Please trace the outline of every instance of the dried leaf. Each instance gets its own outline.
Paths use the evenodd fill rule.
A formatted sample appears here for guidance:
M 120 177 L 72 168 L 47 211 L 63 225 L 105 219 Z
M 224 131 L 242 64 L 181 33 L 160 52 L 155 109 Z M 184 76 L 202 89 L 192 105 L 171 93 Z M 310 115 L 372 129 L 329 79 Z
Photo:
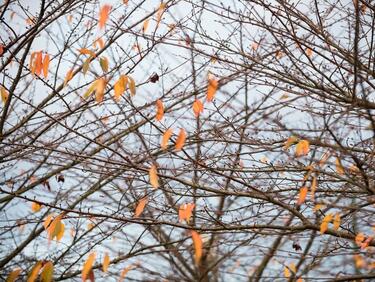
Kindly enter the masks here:
M 107 57 L 104 56 L 100 58 L 100 65 L 101 67 L 104 72 L 108 72 L 109 68 L 109 62 L 107 58 Z
M 20 274 L 22 270 L 21 268 L 17 268 L 15 269 L 11 272 L 9 274 L 6 280 L 6 282 L 14 282 Z
M 176 140 L 175 149 L 178 151 L 180 151 L 183 147 L 185 143 L 186 137 L 186 133 L 184 129 L 182 128 L 181 128 L 178 136 Z
M 305 140 L 301 140 L 297 143 L 296 150 L 296 154 L 297 158 L 299 156 L 307 155 L 310 149 L 309 148 L 310 146 L 309 141 Z
M 168 142 L 171 137 L 173 132 L 172 128 L 168 128 L 163 135 L 161 143 L 161 147 L 163 150 L 167 149 L 168 145 Z
M 195 204 L 193 203 L 187 203 L 189 204 L 184 204 L 181 206 L 180 206 L 178 214 L 180 223 L 181 222 L 186 221 L 188 224 L 192 215 L 193 209 L 194 211 Z
M 1 96 L 1 98 L 4 105 L 8 99 L 9 95 L 8 91 L 4 88 L 6 87 L 0 86 Z
M 106 85 L 106 79 L 104 78 L 100 78 L 96 81 L 98 81 L 96 85 L 95 94 L 96 99 L 97 103 L 101 103 L 102 102 L 104 98 L 104 94 Z
M 292 145 L 296 144 L 298 142 L 298 138 L 295 136 L 291 136 L 291 138 L 290 136 L 284 144 L 284 149 L 286 150 Z
M 86 59 L 82 66 L 82 71 L 85 76 L 88 70 L 89 70 L 89 66 L 91 62 L 91 57 L 90 57 Z
M 196 99 L 193 104 L 193 110 L 196 117 L 198 117 L 203 111 L 204 107 L 202 102 L 198 99 Z
M 91 56 L 89 57 L 96 57 L 96 56 L 95 52 L 86 48 L 83 48 L 79 49 L 80 54 L 89 55 Z
M 66 74 L 64 82 L 64 87 L 66 86 L 68 82 L 72 79 L 73 75 L 73 68 L 69 70 L 68 71 Z
M 104 45 L 104 40 L 100 37 L 96 39 L 93 44 L 94 46 L 94 48 L 96 48 L 96 44 L 98 44 L 100 49 L 103 49 L 105 44 Z
M 98 80 L 95 80 L 91 85 L 87 91 L 85 92 L 83 96 L 85 99 L 89 97 L 95 90 L 97 88 Z
M 341 217 L 339 213 L 336 213 L 334 218 L 333 225 L 335 227 L 333 227 L 336 232 L 339 229 L 341 220 Z
M 40 204 L 36 202 L 32 202 L 31 208 L 33 212 L 38 212 L 41 208 L 42 207 L 41 204 Z
M 208 81 L 207 93 L 207 97 L 206 98 L 208 102 L 211 102 L 213 99 L 217 90 L 218 86 L 218 81 L 214 78 L 209 78 Z
M 49 54 L 47 54 L 44 56 L 43 65 L 43 74 L 46 79 L 48 75 L 48 72 L 50 60 Z
M 135 96 L 136 92 L 136 87 L 134 79 L 132 77 L 128 76 L 129 80 L 129 88 L 131 95 L 131 96 Z
M 328 213 L 323 219 L 321 224 L 320 227 L 320 233 L 323 234 L 327 231 L 328 227 L 328 225 L 331 221 L 333 219 L 333 215 L 330 213 Z
M 35 62 L 35 73 L 39 76 L 41 73 L 43 66 L 43 64 L 42 51 L 38 51 L 40 52 L 37 52 Z
M 306 50 L 306 55 L 311 58 L 313 54 L 313 53 L 312 49 L 308 48 Z
M 111 5 L 106 4 L 102 6 L 99 12 L 99 16 L 98 25 L 99 29 L 105 28 L 104 27 L 108 19 L 110 11 L 112 7 Z
M 345 173 L 344 167 L 343 167 L 339 158 L 337 157 L 335 162 L 336 166 L 336 170 L 339 175 L 344 175 Z
M 201 237 L 200 234 L 193 230 L 192 229 L 191 234 L 193 241 L 195 253 L 195 262 L 197 266 L 198 264 L 199 266 L 203 251 L 202 246 L 203 248 L 203 242 Z
M 157 173 L 157 169 L 155 165 L 152 165 L 150 168 L 149 172 L 149 176 L 151 185 L 154 189 L 157 189 L 159 186 L 158 176 Z
M 108 254 L 109 253 L 105 253 L 105 256 L 104 257 L 102 266 L 103 272 L 107 272 L 108 271 L 108 267 L 110 263 L 110 258 Z
M 156 119 L 157 121 L 161 121 L 163 119 L 164 113 L 164 106 L 161 100 L 158 99 L 156 102 Z
M 44 266 L 40 276 L 41 282 L 51 282 L 53 278 L 53 274 L 54 268 L 53 263 L 50 261 L 48 261 Z
M 123 269 L 120 275 L 118 282 L 122 282 L 126 276 L 126 275 L 130 270 L 134 269 L 134 266 L 131 265 Z
M 305 186 L 301 188 L 300 187 L 299 198 L 297 204 L 298 205 L 300 205 L 304 203 L 305 202 L 308 190 L 309 189 Z
M 114 85 L 115 99 L 118 102 L 125 91 L 128 83 L 128 77 L 124 75 L 121 75 L 119 79 L 118 79 Z
M 1 43 L 0 45 L 0 56 L 2 56 L 4 52 L 4 47 Z
M 142 29 L 142 30 L 144 34 L 147 30 L 149 24 L 149 20 L 151 19 L 148 18 L 144 21 Z
M 32 282 L 36 281 L 37 278 L 40 270 L 42 266 L 42 262 L 40 261 L 38 261 L 34 266 L 28 276 L 27 282 Z
M 135 210 L 134 218 L 135 217 L 139 217 L 142 213 L 148 201 L 147 197 L 143 197 L 145 198 L 140 199 Z
M 166 4 L 162 2 L 159 7 L 157 13 L 156 17 L 157 27 L 158 27 L 160 22 L 162 18 L 162 16 L 164 12 Z
M 89 272 L 90 272 L 95 261 L 96 255 L 96 254 L 97 253 L 93 252 L 91 253 L 90 253 L 82 269 L 82 281 L 86 281 L 87 277 L 88 279 Z

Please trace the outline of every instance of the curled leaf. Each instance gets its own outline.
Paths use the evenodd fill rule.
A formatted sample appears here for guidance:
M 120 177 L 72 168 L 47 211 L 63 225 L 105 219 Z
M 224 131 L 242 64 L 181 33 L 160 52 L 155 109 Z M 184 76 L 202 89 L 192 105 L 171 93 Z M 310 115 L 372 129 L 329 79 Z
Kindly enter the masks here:
M 192 229 L 191 234 L 193 241 L 195 253 L 195 262 L 197 266 L 198 264 L 199 266 L 203 251 L 202 246 L 203 248 L 203 242 L 201 237 L 199 233 L 193 230 Z
M 16 281 L 17 278 L 20 274 L 22 270 L 21 268 L 17 268 L 15 269 L 9 273 L 8 277 L 6 278 L 5 282 L 12 282 Z
M 95 261 L 96 255 L 96 253 L 95 252 L 91 252 L 88 257 L 83 266 L 81 274 L 82 274 L 82 281 L 86 281 L 87 278 L 89 278 L 89 274 L 92 269 L 92 267 Z
M 107 57 L 104 56 L 100 58 L 100 65 L 103 71 L 104 72 L 108 72 L 109 68 L 109 62 Z
M 156 119 L 157 121 L 161 121 L 164 115 L 164 106 L 161 100 L 158 99 L 156 102 Z
M 49 54 L 47 54 L 44 56 L 43 63 L 43 74 L 46 79 L 48 75 L 48 72 L 50 60 Z
M 185 143 L 186 137 L 186 133 L 184 129 L 182 128 L 181 128 L 178 136 L 176 140 L 175 149 L 178 151 L 180 151 L 183 147 Z
M 337 231 L 339 229 L 341 220 L 341 217 L 339 213 L 336 213 L 333 221 L 334 230 Z
M 310 147 L 309 141 L 305 140 L 301 140 L 297 143 L 296 150 L 296 154 L 297 158 L 299 156 L 307 155 L 309 151 L 309 145 Z
M 41 208 L 41 204 L 40 204 L 36 202 L 32 202 L 32 204 L 31 208 L 33 212 L 38 212 Z
M 168 146 L 168 142 L 171 137 L 173 132 L 172 128 L 168 128 L 163 135 L 161 143 L 161 148 L 165 150 Z
M 217 90 L 218 86 L 218 81 L 214 78 L 209 78 L 208 81 L 207 94 L 206 98 L 208 102 L 211 102 L 213 99 Z
M 181 222 L 186 221 L 188 224 L 192 215 L 193 209 L 194 211 L 195 204 L 193 203 L 187 203 L 189 204 L 184 204 L 180 206 L 178 214 L 180 223 Z
M 51 261 L 47 261 L 49 262 L 45 263 L 42 271 L 40 277 L 41 282 L 51 282 L 53 278 L 53 274 L 54 268 L 53 263 Z
M 131 96 L 135 96 L 136 92 L 136 87 L 134 79 L 132 77 L 128 76 L 129 80 L 129 88 L 131 95 Z
M 99 16 L 98 25 L 99 29 L 105 28 L 104 27 L 108 19 L 110 11 L 112 7 L 111 5 L 106 4 L 102 6 L 99 12 Z
M 202 102 L 198 99 L 196 99 L 193 104 L 193 111 L 196 117 L 198 117 L 203 111 L 204 107 Z
M 320 233 L 323 234 L 327 231 L 328 227 L 328 224 L 332 221 L 333 217 L 334 216 L 330 213 L 328 213 L 323 219 L 321 224 L 320 227 Z
M 110 258 L 108 254 L 109 253 L 105 253 L 105 256 L 104 257 L 102 266 L 103 272 L 107 272 L 108 271 L 108 267 L 110 263 Z
M 300 189 L 299 196 L 298 200 L 297 205 L 300 205 L 304 203 L 305 202 L 308 190 L 309 189 L 305 186 L 301 188 Z
M 158 176 L 157 173 L 157 169 L 155 165 L 152 165 L 150 168 L 149 172 L 149 176 L 151 185 L 154 189 L 157 189 L 159 186 Z
M 135 217 L 139 217 L 142 213 L 148 201 L 147 197 L 143 197 L 145 198 L 140 199 L 135 210 L 134 218 Z

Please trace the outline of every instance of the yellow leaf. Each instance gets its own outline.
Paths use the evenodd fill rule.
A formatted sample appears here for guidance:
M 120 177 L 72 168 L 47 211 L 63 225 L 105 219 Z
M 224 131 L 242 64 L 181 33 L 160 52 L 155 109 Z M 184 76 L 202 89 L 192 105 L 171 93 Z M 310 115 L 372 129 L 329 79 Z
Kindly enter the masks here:
M 124 279 L 127 273 L 135 267 L 131 265 L 123 269 L 120 275 L 118 282 L 122 282 Z
M 300 205 L 305 202 L 306 197 L 307 195 L 308 189 L 305 185 L 304 187 L 300 188 L 299 197 L 297 204 L 298 205 Z
M 105 256 L 104 257 L 102 266 L 103 272 L 107 272 L 108 271 L 108 267 L 110 263 L 110 258 L 108 254 L 109 253 L 105 253 Z
M 323 234 L 327 231 L 328 227 L 328 225 L 331 221 L 333 219 L 333 215 L 330 213 L 328 213 L 323 219 L 323 220 L 320 226 L 320 233 Z
M 341 217 L 339 213 L 336 213 L 334 219 L 333 223 L 334 227 L 334 230 L 337 231 L 339 229 L 341 220 Z
M 202 239 L 199 233 L 193 230 L 192 229 L 191 234 L 193 241 L 195 253 L 195 262 L 197 266 L 198 264 L 199 266 L 203 251 L 203 249 L 202 251 L 203 243 Z
M 209 78 L 208 81 L 207 94 L 206 98 L 208 102 L 211 102 L 213 99 L 217 90 L 218 86 L 218 81 L 214 78 Z
M 296 144 L 298 142 L 298 138 L 294 136 L 291 136 L 291 138 L 290 136 L 284 144 L 284 149 L 286 150 L 292 145 Z
M 336 158 L 335 165 L 336 163 L 336 170 L 338 174 L 343 175 L 345 174 L 345 171 L 343 167 L 339 158 Z
M 326 206 L 322 204 L 316 204 L 313 209 L 314 212 L 316 212 L 320 210 Z
M 11 272 L 9 274 L 6 280 L 6 282 L 14 282 L 20 274 L 22 270 L 21 268 L 17 268 L 15 269 Z
M 88 98 L 95 90 L 97 88 L 98 80 L 95 80 L 91 85 L 87 91 L 85 92 L 83 96 L 85 97 L 83 98 Z
M 365 235 L 362 233 L 358 233 L 355 238 L 355 241 L 358 246 L 360 246 L 365 239 Z
M 31 208 L 33 212 L 38 212 L 41 208 L 41 204 L 40 204 L 36 202 L 32 202 L 32 204 Z
M 59 241 L 61 240 L 64 234 L 65 230 L 65 226 L 63 222 L 61 221 L 57 223 L 59 224 L 58 225 L 56 229 L 57 230 L 56 235 L 56 240 Z
M 203 112 L 204 108 L 203 103 L 198 99 L 196 99 L 193 104 L 193 111 L 196 117 L 197 117 Z
M 156 115 L 156 119 L 157 121 L 161 121 L 164 115 L 164 106 L 161 100 L 158 99 L 156 102 L 156 111 L 157 109 Z
M 112 6 L 107 4 L 102 6 L 99 12 L 99 16 L 98 25 L 99 29 L 105 28 L 104 27 L 105 25 L 109 15 L 110 11 L 112 7 Z
M 42 271 L 41 274 L 40 279 L 41 277 L 41 282 L 51 282 L 53 278 L 53 274 L 54 268 L 53 263 L 50 261 L 48 261 L 44 266 Z
M 119 79 L 118 79 L 114 85 L 115 99 L 117 102 L 121 99 L 120 98 L 125 91 L 128 83 L 128 77 L 124 75 L 121 75 Z
M 159 186 L 157 171 L 157 169 L 155 165 L 152 165 L 150 168 L 149 172 L 149 176 L 151 185 L 154 189 L 157 189 Z
M 186 133 L 184 129 L 182 128 L 181 128 L 178 136 L 176 140 L 175 149 L 178 151 L 182 149 L 185 143 L 186 137 Z
M 181 206 L 180 206 L 178 215 L 179 217 L 179 221 L 181 222 L 186 221 L 188 224 L 192 215 L 193 209 L 194 211 L 195 204 L 193 203 L 187 203 L 189 204 L 185 204 Z
M 37 278 L 40 270 L 42 266 L 42 262 L 40 261 L 38 261 L 34 266 L 28 276 L 27 282 L 32 282 L 36 281 Z
M 104 56 L 100 58 L 100 65 L 101 67 L 104 72 L 108 72 L 109 68 L 109 62 L 107 58 L 107 57 Z
M 298 142 L 296 148 L 296 154 L 297 158 L 298 156 L 307 155 L 309 151 L 309 145 L 310 147 L 309 141 L 305 140 L 302 140 Z
M 142 29 L 143 33 L 145 33 L 149 24 L 149 18 L 148 18 L 144 21 Z
M 135 210 L 135 214 L 134 217 L 139 217 L 142 213 L 148 201 L 147 197 L 143 197 L 145 198 L 140 199 L 137 206 Z
M 295 273 L 296 273 L 297 269 L 296 271 L 296 265 L 293 263 L 291 263 L 289 267 L 292 272 Z
M 91 253 L 90 253 L 82 269 L 82 281 L 86 281 L 87 277 L 88 279 L 89 272 L 90 272 L 95 261 L 96 255 L 96 254 L 97 253 L 93 252 Z
M 97 81 L 95 92 L 96 93 L 95 95 L 97 103 L 101 103 L 103 101 L 106 84 L 106 82 L 105 78 L 99 78 Z
M 64 82 L 64 87 L 66 86 L 68 82 L 72 79 L 73 75 L 73 69 L 70 69 L 66 74 Z
M 291 275 L 289 268 L 286 266 L 284 268 L 284 274 L 285 278 L 289 278 Z
M 48 72 L 50 60 L 49 54 L 46 54 L 43 61 L 43 74 L 46 79 L 48 75 Z
M 171 137 L 173 132 L 172 128 L 168 128 L 170 129 L 167 129 L 163 135 L 161 143 L 161 148 L 165 150 L 168 146 L 168 142 Z
M 0 91 L 1 89 L 1 97 L 3 104 L 5 104 L 9 96 L 9 94 L 7 90 L 2 86 L 0 86 L 1 87 Z
M 132 77 L 128 76 L 129 80 L 129 88 L 131 95 L 131 96 L 135 96 L 136 92 L 136 87 L 134 79 Z

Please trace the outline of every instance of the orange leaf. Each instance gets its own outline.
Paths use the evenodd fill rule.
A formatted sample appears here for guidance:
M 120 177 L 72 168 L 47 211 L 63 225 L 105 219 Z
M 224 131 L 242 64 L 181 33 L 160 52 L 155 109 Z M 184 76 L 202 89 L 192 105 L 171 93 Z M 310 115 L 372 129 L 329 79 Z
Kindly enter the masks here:
M 142 29 L 143 33 L 145 33 L 149 24 L 149 18 L 148 18 L 144 21 Z
M 125 92 L 128 81 L 128 80 L 127 76 L 123 75 L 121 75 L 119 79 L 118 79 L 114 85 L 115 99 L 118 102 L 123 93 Z
M 30 58 L 29 67 L 32 74 L 33 76 L 35 73 L 36 66 L 35 61 L 35 57 L 37 53 L 38 52 L 32 52 Z
M 48 75 L 48 72 L 50 60 L 49 54 L 46 54 L 43 61 L 43 74 L 46 79 Z
M 194 210 L 195 204 L 193 203 L 187 203 L 189 204 L 185 204 L 181 206 L 180 205 L 179 212 L 179 221 L 181 222 L 186 221 L 188 224 L 192 215 L 192 211 Z
M 99 29 L 105 28 L 104 27 L 105 25 L 109 15 L 110 11 L 112 7 L 111 5 L 106 4 L 102 6 L 99 13 L 99 18 L 98 23 Z
M 289 278 L 291 275 L 289 268 L 286 266 L 284 268 L 284 274 L 285 278 Z
M 339 158 L 336 158 L 335 165 L 336 163 L 336 170 L 339 175 L 344 175 L 345 173 L 344 167 L 343 167 Z
M 82 281 L 86 281 L 86 280 L 88 277 L 94 263 L 95 262 L 96 254 L 97 253 L 93 252 L 91 253 L 90 253 L 82 269 Z
M 22 270 L 21 268 L 17 268 L 15 269 L 11 272 L 9 274 L 6 280 L 6 282 L 14 282 L 20 274 Z
M 164 115 L 164 106 L 161 100 L 158 99 L 156 102 L 156 109 L 157 107 L 156 119 L 157 121 L 161 121 Z
M 35 62 L 35 73 L 38 75 L 40 75 L 42 70 L 43 65 L 42 56 L 42 51 L 38 51 L 40 52 L 37 52 Z
M 33 212 L 38 212 L 41 208 L 41 204 L 40 204 L 36 202 L 32 202 L 32 204 L 31 208 Z
M 291 138 L 290 136 L 284 144 L 284 149 L 286 150 L 292 145 L 293 145 L 298 142 L 298 138 L 294 136 L 291 136 Z
M 145 198 L 140 199 L 136 208 L 135 211 L 134 217 L 139 217 L 142 213 L 148 201 L 147 197 L 143 197 Z
M 45 263 L 42 271 L 40 277 L 41 282 L 51 282 L 53 278 L 53 273 L 54 267 L 52 262 L 51 261 L 47 261 L 49 262 Z
M 207 97 L 206 98 L 208 102 L 212 101 L 214 97 L 218 87 L 218 81 L 214 78 L 210 78 L 208 81 L 207 93 Z
M 66 74 L 64 82 L 64 86 L 66 86 L 68 82 L 72 79 L 73 75 L 73 68 L 69 69 L 71 70 L 68 70 L 67 74 Z
M 176 140 L 175 149 L 178 151 L 182 149 L 185 143 L 186 137 L 186 133 L 184 129 L 182 128 L 181 128 L 178 136 Z
M 1 57 L 4 52 L 4 47 L 1 43 L 0 46 L 0 55 Z
M 95 52 L 86 48 L 83 48 L 79 49 L 80 54 L 86 55 L 90 55 L 92 57 L 96 57 L 96 56 Z
M 3 104 L 5 104 L 9 96 L 9 94 L 7 90 L 2 86 L 0 86 L 1 96 L 1 97 Z
M 193 241 L 195 252 L 195 261 L 196 265 L 199 265 L 202 255 L 203 251 L 202 250 L 203 242 L 201 237 L 200 234 L 193 230 L 192 229 L 191 234 Z
M 99 78 L 97 81 L 97 83 L 95 91 L 95 95 L 97 103 L 101 103 L 103 101 L 106 84 L 106 82 L 105 78 Z
M 198 99 L 197 98 L 193 104 L 193 110 L 196 117 L 198 117 L 203 111 L 204 107 L 202 102 Z
M 341 218 L 339 213 L 336 213 L 334 219 L 333 223 L 334 227 L 335 232 L 336 231 L 338 230 L 340 226 Z
M 167 150 L 168 142 L 169 140 L 172 135 L 173 132 L 172 128 L 168 128 L 163 135 L 161 143 L 161 148 L 165 150 L 166 148 Z
M 305 202 L 306 197 L 307 195 L 308 189 L 305 185 L 304 187 L 300 188 L 299 197 L 297 204 L 298 205 L 300 205 Z
M 328 214 L 324 217 L 320 226 L 320 230 L 321 234 L 323 234 L 327 231 L 328 227 L 328 225 L 331 221 L 333 219 L 333 215 L 330 213 Z
M 158 27 L 161 20 L 162 16 L 162 15 L 164 11 L 166 4 L 162 2 L 159 7 L 158 10 L 156 18 L 157 18 L 157 25 Z
M 308 57 L 312 57 L 313 53 L 312 49 L 308 48 L 306 50 L 306 54 Z
M 310 147 L 309 141 L 305 140 L 302 140 L 298 142 L 296 148 L 296 154 L 297 158 L 298 156 L 307 155 L 309 151 L 309 145 Z
M 124 279 L 127 273 L 135 267 L 131 265 L 123 269 L 120 275 L 118 282 L 122 282 Z
M 136 92 L 136 87 L 134 79 L 132 77 L 128 76 L 129 80 L 129 88 L 131 95 L 131 96 L 135 96 Z
M 158 177 L 157 173 L 157 169 L 155 165 L 153 165 L 150 167 L 149 174 L 150 182 L 153 188 L 156 189 L 159 187 Z
M 40 261 L 38 261 L 34 266 L 28 276 L 27 282 L 32 282 L 36 281 L 37 277 L 42 266 L 42 262 Z
M 104 40 L 100 37 L 96 39 L 93 44 L 94 48 L 96 48 L 96 44 L 98 44 L 100 49 L 104 48 Z
M 108 267 L 110 263 L 110 258 L 108 254 L 109 253 L 105 253 L 105 256 L 104 257 L 102 266 L 103 272 L 107 272 L 108 271 Z

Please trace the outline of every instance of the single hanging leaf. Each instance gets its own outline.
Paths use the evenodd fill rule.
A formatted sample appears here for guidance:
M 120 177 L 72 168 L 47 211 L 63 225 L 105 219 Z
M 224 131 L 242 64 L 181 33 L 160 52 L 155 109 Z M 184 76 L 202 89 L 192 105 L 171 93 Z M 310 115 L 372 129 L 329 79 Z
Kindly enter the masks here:
M 87 91 L 85 92 L 83 96 L 85 99 L 89 97 L 95 90 L 97 86 L 98 82 L 98 80 L 95 80 L 91 85 Z
M 82 71 L 85 76 L 88 70 L 89 70 L 89 66 L 91 61 L 91 57 L 90 57 L 86 59 L 82 66 Z
M 335 162 L 336 166 L 336 170 L 339 175 L 344 175 L 345 173 L 344 167 L 343 167 L 339 158 L 337 157 Z
M 104 95 L 106 84 L 106 79 L 104 78 L 99 78 L 97 83 L 95 91 L 96 95 L 95 95 L 97 103 L 101 103 L 103 101 Z
M 96 57 L 96 56 L 95 52 L 86 48 L 83 48 L 79 49 L 80 54 L 86 55 L 90 55 L 90 57 L 94 57 L 92 58 Z
M 331 221 L 333 219 L 333 215 L 330 213 L 328 213 L 323 219 L 323 220 L 320 226 L 320 233 L 323 234 L 327 231 L 328 227 L 328 225 Z
M 196 99 L 193 104 L 193 111 L 195 116 L 197 117 L 203 112 L 204 108 L 203 103 L 198 99 Z
M 291 136 L 291 138 L 290 136 L 284 144 L 284 149 L 286 150 L 291 146 L 297 143 L 298 143 L 298 138 L 295 136 Z
M 107 272 L 108 271 L 108 267 L 110 263 L 110 258 L 108 254 L 109 253 L 105 253 L 105 256 L 104 257 L 102 266 L 103 272 Z
M 150 167 L 149 174 L 150 182 L 153 188 L 156 189 L 159 187 L 158 177 L 157 173 L 157 169 L 155 165 L 154 164 Z
M 187 203 L 189 204 L 184 204 L 181 206 L 180 206 L 178 215 L 179 217 L 179 221 L 181 222 L 186 221 L 188 224 L 192 215 L 193 209 L 194 211 L 195 204 L 193 203 Z
M 104 72 L 108 72 L 109 68 L 109 62 L 107 58 L 107 57 L 104 56 L 100 58 L 100 65 L 101 67 Z
M 339 229 L 341 220 L 341 217 L 339 213 L 336 213 L 333 221 L 334 230 L 337 231 Z
M 37 52 L 32 52 L 30 58 L 29 67 L 32 75 L 36 74 L 35 73 L 36 66 L 35 59 Z
M 186 137 L 186 133 L 184 129 L 182 128 L 181 128 L 178 136 L 176 140 L 175 149 L 178 151 L 180 151 L 183 147 L 185 143 Z
M 65 230 L 65 226 L 63 222 L 61 220 L 58 224 L 56 233 L 56 240 L 59 241 L 61 240 L 64 234 Z
M 213 99 L 217 90 L 218 86 L 218 81 L 214 78 L 209 78 L 208 81 L 207 94 L 206 98 L 208 102 L 211 102 Z
M 143 33 L 145 33 L 147 29 L 149 24 L 149 20 L 151 19 L 148 18 L 144 21 L 142 29 Z
M 89 273 L 92 269 L 92 267 L 95 261 L 96 255 L 96 254 L 97 253 L 94 252 L 90 253 L 82 269 L 82 281 L 86 281 L 87 277 L 88 279 Z
M 36 281 L 37 278 L 40 270 L 42 266 L 42 262 L 40 261 L 38 261 L 34 266 L 28 276 L 27 282 L 32 282 Z
M 300 187 L 299 198 L 297 204 L 298 206 L 299 204 L 299 206 L 305 202 L 308 190 L 309 189 L 305 186 L 301 188 Z
M 161 100 L 158 99 L 156 102 L 156 109 L 157 107 L 156 119 L 157 121 L 161 121 L 164 115 L 164 106 Z
M 129 80 L 129 88 L 131 95 L 131 96 L 135 96 L 136 92 L 136 87 L 134 79 L 132 77 L 128 76 Z
M 285 278 L 289 278 L 291 275 L 289 268 L 286 266 L 284 268 L 284 276 Z
M 9 94 L 7 90 L 2 86 L 0 86 L 1 90 L 0 88 L 1 92 L 1 97 L 3 104 L 5 104 L 9 96 Z
M 64 82 L 64 87 L 66 86 L 68 82 L 72 79 L 73 75 L 73 68 L 71 68 L 66 74 Z
M 140 199 L 135 210 L 134 218 L 135 217 L 139 217 L 142 213 L 148 201 L 147 197 L 143 197 L 145 198 Z
M 106 4 L 102 6 L 99 12 L 99 16 L 98 25 L 99 29 L 103 29 L 108 19 L 110 11 L 112 7 L 111 5 Z
M 308 48 L 306 50 L 306 55 L 311 58 L 313 54 L 313 53 L 312 49 Z
M 100 37 L 96 39 L 93 44 L 94 46 L 94 48 L 96 48 L 96 44 L 98 44 L 100 49 L 103 49 L 105 44 L 104 45 L 104 40 Z
M 15 269 L 11 272 L 9 274 L 6 280 L 6 282 L 12 282 L 16 281 L 17 278 L 20 274 L 22 270 L 21 268 L 17 268 Z
M 0 56 L 2 56 L 4 52 L 4 47 L 1 43 L 0 45 Z
M 53 274 L 54 268 L 53 263 L 50 261 L 48 261 L 44 266 L 40 276 L 41 282 L 51 282 L 53 278 Z
M 192 229 L 191 234 L 193 241 L 195 253 L 195 262 L 197 266 L 198 264 L 199 266 L 203 251 L 203 249 L 202 251 L 203 243 L 202 239 L 200 235 L 200 234 L 193 230 Z
M 135 266 L 131 265 L 123 269 L 120 275 L 118 282 L 122 282 L 125 278 L 127 273 L 131 270 L 135 268 L 133 267 Z
M 309 141 L 305 140 L 302 140 L 298 142 L 296 148 L 296 155 L 297 157 L 305 155 L 307 155 L 309 151 L 309 145 L 310 147 Z
M 40 52 L 37 52 L 35 62 L 35 73 L 39 76 L 41 73 L 43 66 L 43 64 L 42 51 L 38 51 Z
M 157 13 L 156 17 L 157 27 L 158 27 L 160 22 L 162 18 L 162 16 L 164 12 L 166 4 L 162 2 L 159 7 Z
M 128 80 L 127 76 L 123 75 L 121 75 L 119 79 L 118 79 L 114 85 L 115 99 L 118 102 L 125 91 L 127 86 Z
M 31 208 L 33 212 L 38 212 L 41 208 L 41 204 L 40 204 L 36 202 L 32 202 L 32 204 Z
M 164 150 L 166 150 L 168 146 L 168 142 L 171 137 L 173 132 L 172 128 L 168 128 L 163 135 L 161 143 L 161 148 Z
M 47 54 L 44 56 L 43 65 L 43 74 L 46 79 L 48 75 L 48 72 L 50 60 L 49 54 Z

